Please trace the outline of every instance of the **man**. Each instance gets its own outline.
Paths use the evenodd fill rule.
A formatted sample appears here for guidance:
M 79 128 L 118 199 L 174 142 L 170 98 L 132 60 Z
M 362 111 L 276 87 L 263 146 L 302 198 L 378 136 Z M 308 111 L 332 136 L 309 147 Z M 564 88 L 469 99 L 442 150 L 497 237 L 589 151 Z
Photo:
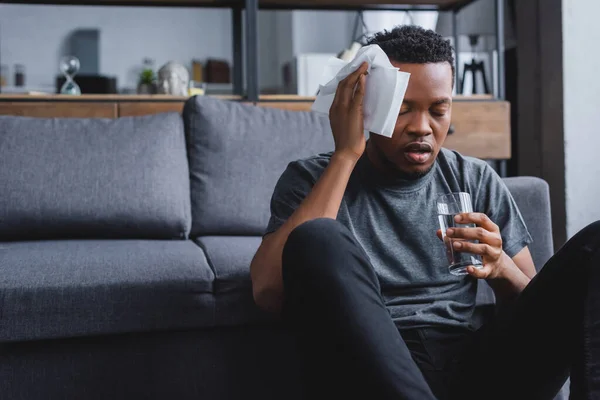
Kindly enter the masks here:
M 532 241 L 515 203 L 499 176 L 485 163 L 441 148 L 451 123 L 453 71 L 452 47 L 438 33 L 406 25 L 375 35 L 368 44 L 378 44 L 398 69 L 412 73 L 392 138 L 372 134 L 367 142 L 363 134 L 362 104 L 367 66 L 362 66 L 340 83 L 329 115 L 336 151 L 291 163 L 278 182 L 271 202 L 272 216 L 263 241 L 250 267 L 256 304 L 281 314 L 299 340 L 308 398 L 417 399 L 551 399 L 571 372 L 574 398 L 600 397 L 600 321 L 597 316 L 600 296 L 587 288 L 600 283 L 597 265 L 600 260 L 600 223 L 591 225 L 567 243 L 532 281 L 536 271 L 527 245 Z M 450 275 L 444 248 L 437 236 L 436 200 L 439 195 L 458 191 L 471 193 L 475 212 L 458 216 L 457 223 L 474 223 L 478 227 L 447 230 L 448 237 L 477 240 L 478 244 L 457 240 L 456 248 L 483 256 L 483 269 L 468 268 L 469 277 Z M 471 326 L 478 278 L 489 282 L 503 311 L 480 329 Z

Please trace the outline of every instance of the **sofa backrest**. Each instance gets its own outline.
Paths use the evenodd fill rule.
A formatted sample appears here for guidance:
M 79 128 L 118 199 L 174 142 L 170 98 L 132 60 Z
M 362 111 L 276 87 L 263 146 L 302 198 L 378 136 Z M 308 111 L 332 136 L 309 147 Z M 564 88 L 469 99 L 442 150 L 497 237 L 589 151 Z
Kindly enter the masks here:
M 549 188 L 548 184 L 543 179 L 532 177 L 513 177 L 504 179 L 505 183 L 512 195 L 523 216 L 526 225 L 532 237 L 533 241 L 529 247 L 535 265 L 538 270 L 538 272 L 554 253 L 553 246 Z
M 539 271 L 553 254 L 552 223 L 551 218 L 549 188 L 547 183 L 541 179 L 533 177 L 513 177 L 503 179 L 506 185 L 514 199 L 522 215 L 526 225 L 532 237 L 533 241 L 529 246 L 536 269 Z M 485 281 L 480 281 L 477 294 L 477 304 L 481 305 L 494 304 L 495 300 L 493 291 Z
M 0 241 L 39 239 L 95 238 L 150 238 L 165 239 L 186 237 L 191 225 L 188 169 L 182 119 L 178 113 L 115 119 L 45 119 L 5 116 L 0 116 Z
M 310 112 L 286 111 L 199 96 L 188 100 L 183 113 L 189 157 L 192 215 L 192 236 L 209 235 L 260 235 L 264 233 L 270 214 L 269 205 L 276 182 L 290 161 L 333 150 L 333 141 L 327 117 Z

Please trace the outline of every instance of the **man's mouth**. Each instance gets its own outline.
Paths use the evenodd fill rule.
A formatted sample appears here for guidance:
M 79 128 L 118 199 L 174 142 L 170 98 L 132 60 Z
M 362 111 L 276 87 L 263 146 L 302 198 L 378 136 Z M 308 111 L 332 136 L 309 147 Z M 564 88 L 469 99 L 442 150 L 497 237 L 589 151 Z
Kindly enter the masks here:
M 429 143 L 421 142 L 414 142 L 410 143 L 404 147 L 404 156 L 410 163 L 415 164 L 425 164 L 432 157 L 433 153 L 433 147 Z

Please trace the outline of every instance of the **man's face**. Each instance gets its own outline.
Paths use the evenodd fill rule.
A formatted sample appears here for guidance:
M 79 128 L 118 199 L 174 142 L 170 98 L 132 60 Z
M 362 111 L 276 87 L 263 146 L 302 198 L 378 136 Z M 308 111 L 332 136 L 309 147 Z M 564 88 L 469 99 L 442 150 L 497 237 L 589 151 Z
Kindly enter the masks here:
M 392 137 L 390 138 L 374 134 L 370 135 L 370 141 L 374 151 L 385 167 L 390 168 L 404 174 L 410 178 L 420 177 L 431 169 L 449 130 L 451 119 L 451 114 L 453 79 L 450 63 L 405 64 L 391 61 L 393 65 L 403 71 L 411 74 L 409 82 Z

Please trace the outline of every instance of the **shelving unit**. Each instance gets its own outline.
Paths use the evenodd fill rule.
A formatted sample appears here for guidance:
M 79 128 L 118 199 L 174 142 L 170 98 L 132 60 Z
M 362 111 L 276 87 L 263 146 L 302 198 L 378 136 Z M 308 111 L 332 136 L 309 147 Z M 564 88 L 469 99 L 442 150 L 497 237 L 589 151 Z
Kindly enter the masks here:
M 258 44 L 258 9 L 279 10 L 385 10 L 418 12 L 423 11 L 451 12 L 453 16 L 453 31 L 456 54 L 460 53 L 457 29 L 457 13 L 470 3 L 481 0 L 256 0 L 92 0 L 85 1 L 64 0 L 0 0 L 1 3 L 71 5 L 121 6 L 188 7 L 230 8 L 232 13 L 233 61 L 233 96 L 215 96 L 267 107 L 274 107 L 292 110 L 308 110 L 313 99 L 296 96 L 279 96 L 259 95 Z M 496 45 L 498 53 L 498 66 L 495 78 L 498 90 L 495 96 L 455 96 L 453 122 L 457 134 L 448 135 L 446 147 L 452 148 L 471 156 L 496 160 L 498 173 L 506 176 L 506 160 L 510 158 L 510 113 L 508 103 L 504 101 L 505 94 L 504 67 L 504 0 L 494 0 L 496 8 Z M 76 98 L 58 95 L 46 96 L 14 96 L 2 94 L 0 98 L 0 114 L 39 116 L 101 116 L 110 117 L 179 110 L 182 106 L 184 98 L 152 96 L 81 96 Z M 83 107 L 72 107 L 72 102 L 81 102 Z M 458 73 L 458 57 L 455 57 L 455 68 Z
M 234 94 L 243 96 L 247 101 L 257 101 L 259 97 L 258 42 L 258 9 L 281 10 L 292 10 L 296 9 L 313 10 L 386 10 L 419 12 L 428 11 L 453 12 L 454 40 L 456 53 L 460 52 L 457 30 L 457 13 L 467 5 L 477 0 L 315 0 L 157 0 L 94 0 L 86 1 L 64 0 L 0 0 L 0 3 L 71 5 L 138 6 L 230 8 L 232 11 L 233 61 L 233 80 Z M 504 0 L 494 0 L 496 5 L 496 22 L 498 61 L 498 99 L 504 99 Z M 244 75 L 246 79 L 246 91 L 243 87 Z M 246 58 L 245 71 L 243 60 L 244 54 Z M 245 31 L 242 29 L 245 21 Z

